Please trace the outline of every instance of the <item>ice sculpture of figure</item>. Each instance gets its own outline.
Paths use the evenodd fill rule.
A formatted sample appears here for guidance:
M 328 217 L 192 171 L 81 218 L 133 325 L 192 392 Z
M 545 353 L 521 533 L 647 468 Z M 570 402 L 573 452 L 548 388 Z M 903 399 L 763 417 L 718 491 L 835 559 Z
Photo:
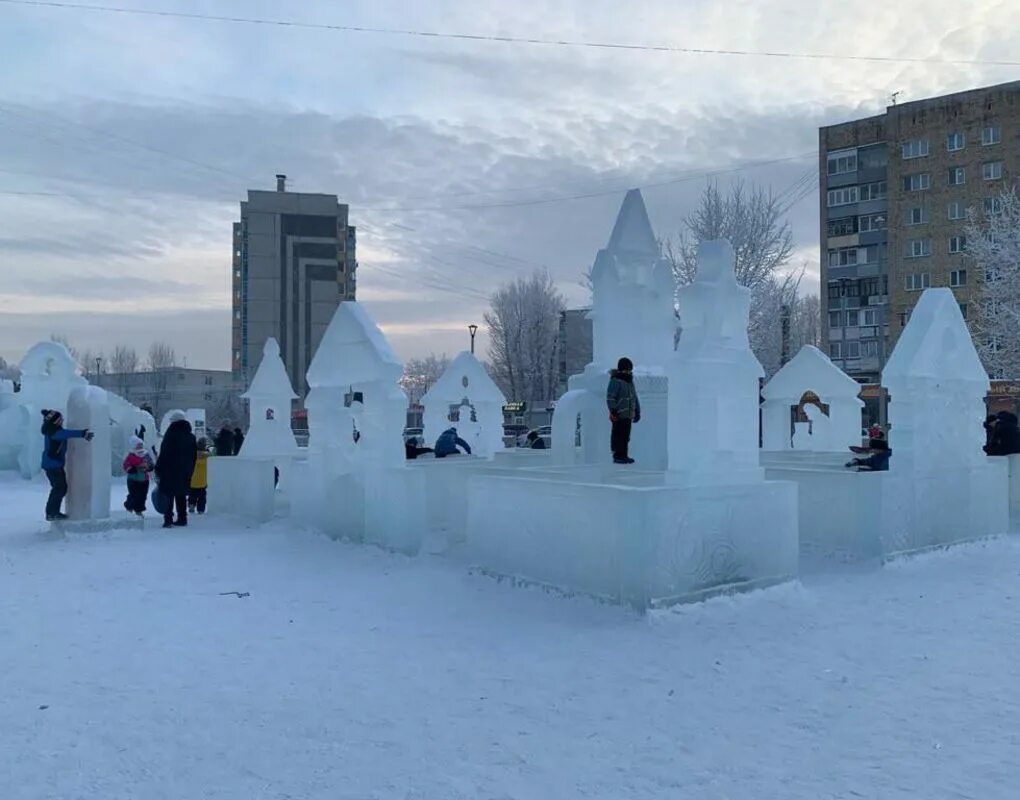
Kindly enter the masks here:
M 91 442 L 73 438 L 68 444 L 67 461 L 68 489 L 67 502 L 68 516 L 71 521 L 94 521 L 105 520 L 110 517 L 111 475 L 111 436 L 110 413 L 107 393 L 98 387 L 88 386 L 78 386 L 71 391 L 68 401 L 67 427 L 71 429 L 87 429 L 94 434 Z
M 296 456 L 299 451 L 291 426 L 291 402 L 298 397 L 294 392 L 281 357 L 279 345 L 274 338 L 268 338 L 264 346 L 263 358 L 247 391 L 241 398 L 249 400 L 249 428 L 240 455 L 244 457 Z
M 859 397 L 861 386 L 841 370 L 823 353 L 814 346 L 806 345 L 774 375 L 762 392 L 764 403 L 762 407 L 763 449 L 770 451 L 790 450 L 791 408 L 802 405 L 812 422 L 810 442 L 805 444 L 808 449 L 846 452 L 848 445 L 860 444 L 863 402 Z M 811 394 L 829 409 L 827 417 L 813 404 L 805 403 L 805 396 Z M 795 437 L 794 448 L 802 450 Z
M 591 272 L 593 304 L 590 314 L 593 327 L 593 360 L 581 375 L 572 376 L 568 382 L 569 391 L 558 401 L 553 420 L 553 458 L 559 463 L 574 463 L 578 416 L 581 421 L 582 462 L 587 463 L 609 463 L 612 457 L 609 445 L 610 429 L 604 397 L 611 370 L 624 355 L 632 360 L 636 385 L 642 406 L 642 422 L 633 428 L 630 452 L 642 469 L 663 470 L 666 466 L 666 365 L 672 354 L 676 324 L 674 305 L 675 284 L 670 264 L 664 259 L 650 223 L 640 190 L 628 190 L 606 247 L 598 252 Z
M 891 459 L 883 500 L 883 548 L 886 553 L 937 546 L 960 540 L 1004 533 L 1008 528 L 1008 478 L 1005 459 L 989 459 L 983 454 L 985 402 L 991 384 L 973 345 L 971 336 L 953 292 L 948 287 L 924 290 L 881 375 L 890 396 L 889 414 Z
M 730 484 L 761 480 L 763 476 L 758 464 L 758 410 L 759 382 L 765 373 L 750 347 L 747 330 L 750 307 L 750 290 L 737 284 L 734 268 L 735 258 L 731 243 L 724 241 L 704 242 L 699 246 L 697 275 L 693 283 L 679 290 L 680 315 L 683 331 L 669 371 L 669 470 L 685 482 Z
M 479 361 L 470 352 L 464 351 L 457 355 L 437 381 L 423 397 L 424 415 L 424 439 L 430 447 L 442 432 L 451 426 L 450 408 L 459 405 L 459 421 L 455 423 L 461 436 L 471 444 L 473 455 L 491 459 L 502 447 L 503 415 L 501 411 L 507 400 Z M 474 422 L 470 419 L 473 411 Z

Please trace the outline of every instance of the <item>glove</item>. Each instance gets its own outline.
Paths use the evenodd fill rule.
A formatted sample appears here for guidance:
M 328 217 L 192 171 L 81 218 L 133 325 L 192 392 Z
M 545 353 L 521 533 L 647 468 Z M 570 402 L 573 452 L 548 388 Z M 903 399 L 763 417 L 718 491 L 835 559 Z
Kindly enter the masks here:
M 633 421 L 636 425 L 640 421 L 641 417 L 640 413 L 637 413 L 634 417 Z
M 612 423 L 616 423 L 619 419 L 618 415 L 614 412 L 610 412 L 609 414 L 609 418 Z
M 92 441 L 94 437 L 94 433 L 86 429 L 84 432 L 83 438 L 88 442 Z

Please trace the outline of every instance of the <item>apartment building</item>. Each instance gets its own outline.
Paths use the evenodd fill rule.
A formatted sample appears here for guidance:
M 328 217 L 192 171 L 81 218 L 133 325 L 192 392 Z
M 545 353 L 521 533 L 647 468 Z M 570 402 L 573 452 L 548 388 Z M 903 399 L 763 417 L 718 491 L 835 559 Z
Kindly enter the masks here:
M 830 355 L 837 364 L 863 383 L 875 383 L 923 288 L 951 286 L 966 317 L 973 315 L 976 293 L 983 278 L 967 263 L 965 229 L 969 212 L 995 213 L 1001 191 L 1015 182 L 1020 168 L 1020 80 L 1006 84 L 890 106 L 882 115 L 820 128 L 820 221 L 823 336 Z
M 232 292 L 233 300 L 232 339 L 232 371 L 246 385 L 259 366 L 265 341 L 272 336 L 280 345 L 282 358 L 296 393 L 303 399 L 307 390 L 304 375 L 339 302 L 356 298 L 356 228 L 349 224 L 349 206 L 339 203 L 336 195 L 291 192 L 286 189 L 286 175 L 277 175 L 277 191 L 248 190 L 247 201 L 240 202 L 240 221 L 233 224 Z

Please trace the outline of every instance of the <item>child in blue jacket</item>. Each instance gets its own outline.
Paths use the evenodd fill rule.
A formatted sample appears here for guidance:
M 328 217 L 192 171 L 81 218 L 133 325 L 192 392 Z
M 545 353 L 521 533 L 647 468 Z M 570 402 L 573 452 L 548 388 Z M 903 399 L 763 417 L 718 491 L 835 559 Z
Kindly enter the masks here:
M 47 521 L 65 520 L 68 516 L 60 511 L 63 500 L 67 493 L 68 486 L 65 468 L 68 439 L 81 438 L 92 441 L 93 433 L 87 430 L 72 430 L 63 428 L 63 418 L 60 411 L 45 409 L 41 413 L 44 419 L 41 431 L 44 437 L 44 447 L 41 466 L 45 472 L 51 487 L 45 511 Z

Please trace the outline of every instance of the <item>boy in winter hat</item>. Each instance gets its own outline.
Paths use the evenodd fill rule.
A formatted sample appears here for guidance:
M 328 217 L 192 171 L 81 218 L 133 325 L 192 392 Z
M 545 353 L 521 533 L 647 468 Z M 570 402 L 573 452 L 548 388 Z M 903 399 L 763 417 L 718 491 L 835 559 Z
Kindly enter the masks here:
M 617 464 L 631 464 L 635 461 L 629 457 L 628 451 L 632 425 L 640 421 L 641 409 L 633 378 L 633 363 L 629 358 L 623 357 L 619 359 L 617 368 L 610 371 L 610 378 L 607 388 L 607 404 L 612 428 L 610 445 L 613 455 L 613 462 Z
M 195 466 L 192 475 L 188 495 L 188 510 L 193 513 L 204 514 L 206 509 L 208 480 L 207 475 L 208 456 L 209 456 L 207 440 L 203 437 L 197 441 L 197 449 Z
M 129 440 L 130 449 L 123 462 L 123 469 L 127 476 L 127 498 L 124 503 L 124 509 L 141 517 L 146 509 L 146 503 L 150 482 L 150 475 L 154 468 L 153 460 L 146 450 L 143 440 L 137 436 L 132 436 Z
M 68 490 L 68 486 L 65 468 L 68 440 L 79 437 L 90 442 L 94 436 L 88 429 L 78 430 L 64 429 L 62 413 L 57 410 L 43 409 L 41 413 L 43 417 L 41 432 L 44 437 L 44 449 L 42 457 L 41 466 L 49 481 L 51 487 L 45 511 L 47 521 L 60 521 L 68 518 L 59 510 Z

